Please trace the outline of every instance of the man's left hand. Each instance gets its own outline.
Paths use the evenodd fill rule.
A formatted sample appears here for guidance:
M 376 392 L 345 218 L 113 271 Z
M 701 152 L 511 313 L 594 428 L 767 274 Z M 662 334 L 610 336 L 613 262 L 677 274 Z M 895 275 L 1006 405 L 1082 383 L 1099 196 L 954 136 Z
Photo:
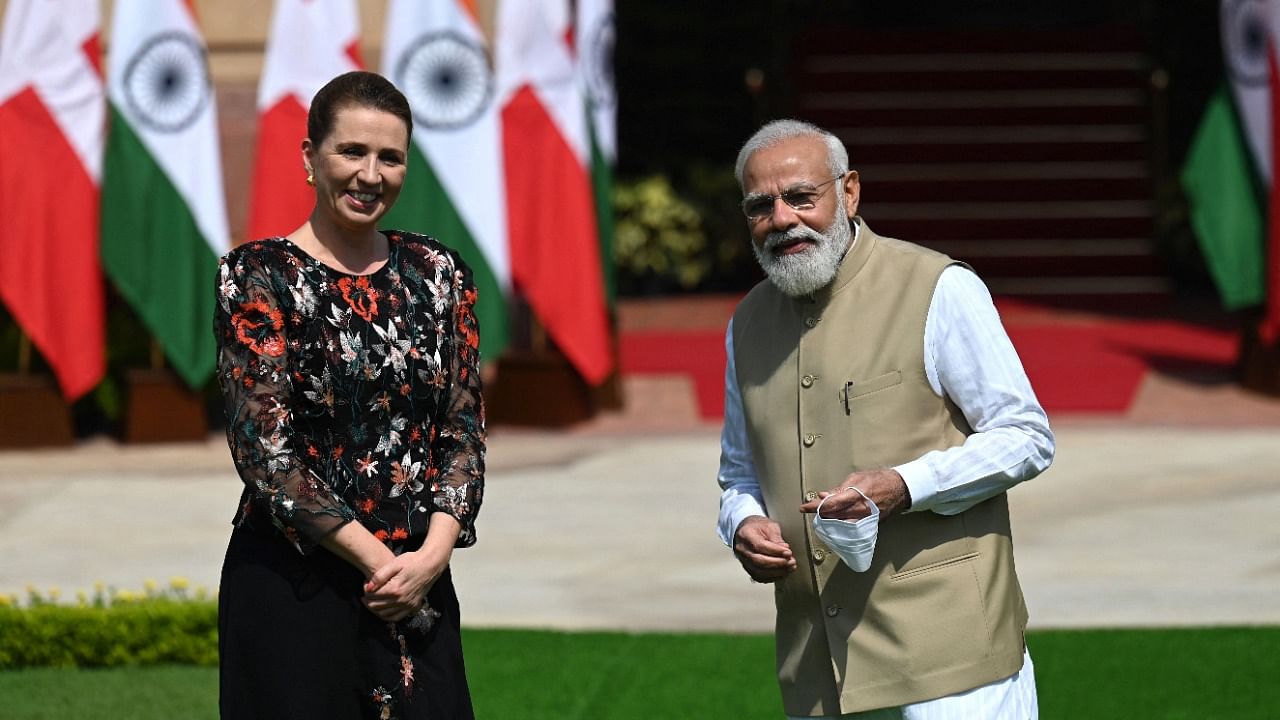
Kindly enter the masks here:
M 820 502 L 829 496 L 834 496 L 822 504 L 823 517 L 851 520 L 858 520 L 871 514 L 870 508 L 860 494 L 845 489 L 854 485 L 876 504 L 883 517 L 909 508 L 911 500 L 908 489 L 902 477 L 895 469 L 853 472 L 840 484 L 828 491 L 819 492 L 818 498 L 799 506 L 802 513 L 816 513 Z

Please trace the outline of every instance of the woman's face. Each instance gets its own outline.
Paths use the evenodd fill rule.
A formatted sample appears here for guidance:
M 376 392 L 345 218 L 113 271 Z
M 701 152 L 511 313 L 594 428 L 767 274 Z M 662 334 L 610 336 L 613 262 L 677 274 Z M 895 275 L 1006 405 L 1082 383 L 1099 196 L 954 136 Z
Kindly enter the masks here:
M 347 105 L 336 110 L 331 131 L 318 146 L 308 138 L 303 140 L 304 161 L 314 174 L 318 211 L 341 229 L 357 233 L 375 230 L 378 221 L 394 203 L 404 183 L 409 139 L 407 127 L 401 119 L 390 113 L 357 105 Z

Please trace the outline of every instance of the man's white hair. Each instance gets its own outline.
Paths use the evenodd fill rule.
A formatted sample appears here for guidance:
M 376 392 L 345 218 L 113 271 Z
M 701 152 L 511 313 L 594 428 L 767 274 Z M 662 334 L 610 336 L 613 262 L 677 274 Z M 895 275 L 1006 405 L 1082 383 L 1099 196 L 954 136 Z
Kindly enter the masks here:
M 795 137 L 816 137 L 826 143 L 829 169 L 833 178 L 848 172 L 848 156 L 847 151 L 840 139 L 831 133 L 810 123 L 792 119 L 780 119 L 765 124 L 744 143 L 738 155 L 735 167 L 735 176 L 741 189 L 743 185 L 745 166 L 751 156 L 757 151 Z

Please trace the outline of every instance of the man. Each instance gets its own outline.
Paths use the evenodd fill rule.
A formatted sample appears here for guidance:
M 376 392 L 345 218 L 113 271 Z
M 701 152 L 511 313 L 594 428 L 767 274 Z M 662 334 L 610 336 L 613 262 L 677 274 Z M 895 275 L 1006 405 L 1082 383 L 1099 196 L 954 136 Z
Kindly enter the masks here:
M 1033 668 L 1023 640 L 1027 614 L 1014 569 L 1005 490 L 1042 472 L 1053 460 L 1053 436 L 983 283 L 965 266 L 917 245 L 877 236 L 857 214 L 861 185 L 838 138 L 808 123 L 782 119 L 764 126 L 741 148 L 736 169 L 755 253 L 767 276 L 738 306 L 727 331 L 726 403 L 719 482 L 722 488 L 719 533 L 754 581 L 775 583 L 777 670 L 788 717 L 869 718 L 1028 718 L 1037 716 Z

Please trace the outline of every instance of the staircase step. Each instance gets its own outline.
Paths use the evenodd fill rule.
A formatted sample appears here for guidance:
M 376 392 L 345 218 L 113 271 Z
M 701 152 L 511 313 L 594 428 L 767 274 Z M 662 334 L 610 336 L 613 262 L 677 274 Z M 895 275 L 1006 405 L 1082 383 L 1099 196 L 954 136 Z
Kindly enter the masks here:
M 1111 160 L 1139 161 L 1147 158 L 1147 149 L 1142 142 L 1099 142 L 1089 143 L 1067 142 L 1019 143 L 919 143 L 906 144 L 870 143 L 862 141 L 858 132 L 839 128 L 831 131 L 843 140 L 853 164 L 880 163 L 974 163 L 992 159 L 1001 162 L 1058 162 L 1078 160 L 1106 161 Z
M 908 163 L 854 163 L 864 182 L 901 181 L 951 181 L 962 180 L 985 181 L 1025 181 L 1049 178 L 1060 179 L 1119 180 L 1143 180 L 1148 177 L 1146 163 L 1138 161 L 1122 161 L 1005 162 L 996 160 L 987 162 L 914 164 Z
M 905 71 L 894 69 L 886 69 L 878 71 L 860 71 L 828 72 L 809 76 L 796 88 L 805 93 L 855 91 L 862 92 L 889 91 L 920 91 L 939 92 L 994 91 L 1093 88 L 1129 89 L 1143 82 L 1147 74 L 1139 71 L 1103 69 L 1097 70 L 1055 70 L 1033 71 L 995 69 L 979 72 L 963 70 L 939 70 L 932 72 Z
M 898 218 L 918 220 L 950 219 L 971 221 L 1018 220 L 1038 221 L 1045 220 L 1076 222 L 1086 220 L 1118 219 L 1125 220 L 1148 220 L 1151 206 L 1146 200 L 1134 201 L 1124 200 L 1102 201 L 1053 200 L 1049 201 L 969 202 L 922 202 L 900 203 L 879 202 L 862 204 L 879 219 Z
M 999 240 L 961 240 L 927 239 L 920 244 L 956 258 L 984 259 L 989 258 L 1060 258 L 1075 257 L 1096 260 L 1103 258 L 1134 257 L 1150 257 L 1153 251 L 1153 242 L 1147 238 L 1094 238 L 1040 239 L 1023 238 Z
M 856 140 L 860 143 L 893 144 L 1008 144 L 1077 143 L 1082 144 L 1105 143 L 1145 143 L 1146 135 L 1143 126 L 1130 124 L 1117 124 L 1082 126 L 1068 124 L 1062 125 L 1032 125 L 992 127 L 980 125 L 925 126 L 915 125 L 884 127 L 861 127 L 856 132 Z
M 1110 257 L 1065 256 L 1061 257 L 1026 257 L 954 256 L 954 258 L 969 263 L 982 278 L 1024 279 L 1037 278 L 1069 278 L 1093 276 L 1102 277 L 1131 276 L 1158 276 L 1164 272 L 1164 264 L 1158 257 L 1147 254 Z
M 1153 294 L 1168 293 L 1172 287 L 1170 281 L 1164 276 L 1092 276 L 1061 278 L 997 278 L 989 281 L 988 286 L 993 294 L 1008 296 L 1067 296 L 1110 295 L 1120 298 Z
M 1037 30 L 979 29 L 965 30 L 954 28 L 939 30 L 916 29 L 897 31 L 878 29 L 873 32 L 844 27 L 828 27 L 807 31 L 797 38 L 792 47 L 801 48 L 804 55 L 829 54 L 829 48 L 847 48 L 852 55 L 884 55 L 953 53 L 957 54 L 1032 53 L 1058 52 L 1085 55 L 1095 53 L 1142 53 L 1146 44 L 1141 33 L 1129 28 L 1114 26 L 1053 30 Z M 810 48 L 823 50 L 815 52 L 804 52 Z
M 1099 124 L 1142 124 L 1148 120 L 1149 112 L 1144 105 L 1137 103 L 1115 104 L 1083 104 L 1066 107 L 1054 106 L 993 107 L 987 106 L 953 107 L 857 107 L 855 99 L 844 98 L 842 94 L 827 94 L 820 98 L 801 95 L 798 100 L 798 115 L 823 127 L 842 128 L 851 133 L 862 127 L 927 126 L 963 125 L 1008 126 L 1036 124 L 1070 124 L 1080 126 Z
M 1025 238 L 1058 239 L 1140 236 L 1150 236 L 1152 221 L 1147 217 L 1107 217 L 1073 216 L 1029 218 L 979 219 L 962 220 L 952 217 L 924 218 L 890 215 L 868 208 L 865 214 L 877 233 L 918 242 L 926 242 L 932 238 L 944 238 L 950 240 L 976 240 L 989 241 Z
M 862 75 L 897 73 L 918 73 L 924 75 L 967 72 L 976 73 L 1016 72 L 1037 73 L 1124 72 L 1129 80 L 1146 72 L 1151 63 L 1141 52 L 1118 51 L 1114 52 L 943 52 L 933 51 L 921 53 L 860 53 L 855 50 L 850 52 L 809 54 L 801 62 L 801 69 L 806 79 L 831 75 L 851 74 Z M 1084 82 L 1078 84 L 1089 85 L 1094 83 Z
M 982 90 L 924 92 L 899 90 L 865 91 L 858 89 L 834 90 L 805 93 L 804 107 L 821 110 L 904 109 L 932 110 L 966 108 L 1065 108 L 1083 106 L 1102 108 L 1122 108 L 1145 107 L 1147 96 L 1143 88 L 1097 88 L 1079 87 L 1054 89 Z
M 1126 179 L 1062 178 L 1051 176 L 1021 180 L 986 180 L 976 179 L 932 180 L 876 180 L 863 175 L 862 195 L 866 202 L 975 201 L 1051 201 L 1066 198 L 1083 201 L 1129 200 L 1145 202 L 1149 195 L 1148 181 L 1143 178 Z

